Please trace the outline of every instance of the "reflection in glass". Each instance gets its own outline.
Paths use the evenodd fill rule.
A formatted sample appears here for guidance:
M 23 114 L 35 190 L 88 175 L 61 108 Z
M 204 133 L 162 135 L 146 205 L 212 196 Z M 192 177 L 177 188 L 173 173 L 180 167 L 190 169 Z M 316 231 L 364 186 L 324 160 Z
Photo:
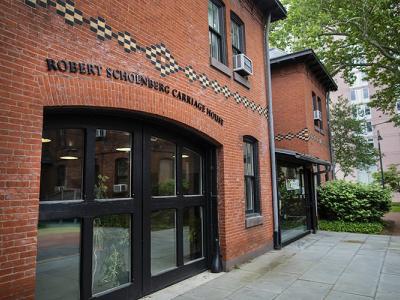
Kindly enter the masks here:
M 203 250 L 202 224 L 203 220 L 202 211 L 202 207 L 191 207 L 184 209 L 183 218 L 183 249 L 184 263 L 203 257 L 202 248 Z
M 101 129 L 96 129 L 96 142 L 95 165 L 96 174 L 95 193 L 96 199 L 121 198 L 126 198 L 130 196 L 130 177 L 131 155 L 131 134 L 127 132 Z
M 246 211 L 249 212 L 254 212 L 255 193 L 255 189 L 254 158 L 254 143 L 244 142 L 244 172 L 245 186 L 244 193 L 245 191 Z
M 182 157 L 182 186 L 183 194 L 188 195 L 197 195 L 202 194 L 202 189 L 201 191 L 202 183 L 202 163 L 201 156 L 195 152 L 192 151 L 186 148 L 183 148 Z
M 40 196 L 41 201 L 77 200 L 82 199 L 82 178 L 84 131 L 81 129 L 46 129 L 43 131 L 42 142 L 41 177 Z
M 37 258 L 35 299 L 79 299 L 80 295 L 79 280 L 80 252 L 80 221 L 77 219 L 68 220 L 67 219 L 54 221 L 40 221 L 38 227 L 38 249 Z
M 154 275 L 166 270 L 176 267 L 176 225 L 175 210 L 171 209 L 154 211 L 151 213 L 151 273 Z
M 151 174 L 152 196 L 168 196 L 175 195 L 176 193 L 175 167 L 176 163 L 176 145 L 168 141 L 155 137 L 151 137 Z
M 289 166 L 290 165 L 285 166 L 281 164 L 278 167 L 278 189 L 280 202 L 280 206 L 282 241 L 287 241 L 303 233 L 307 230 L 306 196 L 304 185 L 304 174 L 303 167 Z
M 92 293 L 96 294 L 121 285 L 130 282 L 131 263 L 130 250 L 131 241 L 130 234 L 130 215 L 125 214 L 123 215 L 110 215 L 95 218 L 93 224 L 93 245 L 92 268 L 93 279 L 92 284 Z

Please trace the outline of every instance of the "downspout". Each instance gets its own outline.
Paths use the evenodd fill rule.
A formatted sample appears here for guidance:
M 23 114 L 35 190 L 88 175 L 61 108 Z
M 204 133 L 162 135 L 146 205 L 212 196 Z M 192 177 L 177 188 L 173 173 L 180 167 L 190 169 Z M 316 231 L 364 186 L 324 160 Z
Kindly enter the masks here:
M 326 102 L 327 120 L 329 145 L 330 157 L 331 162 L 332 178 L 335 179 L 335 172 L 334 155 L 332 145 L 332 138 L 331 127 L 330 108 L 330 91 L 328 91 L 326 95 Z
M 264 32 L 264 48 L 266 61 L 265 66 L 265 78 L 267 82 L 267 86 L 266 87 L 267 91 L 268 105 L 268 118 L 269 138 L 271 171 L 272 183 L 273 216 L 273 226 L 274 234 L 273 232 L 274 248 L 277 249 L 281 249 L 281 243 L 279 225 L 279 206 L 278 201 L 276 165 L 274 126 L 273 113 L 272 94 L 271 71 L 269 49 L 269 34 L 271 19 L 271 13 L 269 13 L 266 22 Z

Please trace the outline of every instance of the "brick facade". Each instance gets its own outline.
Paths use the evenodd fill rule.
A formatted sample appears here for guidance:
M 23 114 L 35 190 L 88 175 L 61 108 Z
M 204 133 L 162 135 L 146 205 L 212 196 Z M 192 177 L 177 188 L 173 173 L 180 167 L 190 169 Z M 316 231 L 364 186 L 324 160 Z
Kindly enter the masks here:
M 163 1 L 136 1 L 101 0 L 97 1 L 77 0 L 74 4 L 75 14 L 71 22 L 71 15 L 60 7 L 40 5 L 48 1 L 5 0 L 0 2 L 0 66 L 0 274 L 0 299 L 12 299 L 33 298 L 34 292 L 41 160 L 43 113 L 45 107 L 82 106 L 111 108 L 144 113 L 169 120 L 196 131 L 221 145 L 218 150 L 218 197 L 220 237 L 223 259 L 228 262 L 268 247 L 272 244 L 272 214 L 267 120 L 263 111 L 267 104 L 265 88 L 263 42 L 263 19 L 259 11 L 246 1 L 225 1 L 226 27 L 230 28 L 229 11 L 235 12 L 245 24 L 247 53 L 254 63 L 254 75 L 249 78 L 250 90 L 209 65 L 207 1 Z M 253 136 L 259 141 L 262 225 L 246 229 L 243 177 L 243 135 Z M 182 91 L 199 100 L 223 119 L 223 126 L 206 115 L 168 94 L 121 80 L 106 78 L 105 67 L 138 73 Z M 145 53 L 145 46 L 164 44 L 182 69 L 172 74 L 163 77 Z M 103 66 L 103 76 L 65 72 L 48 72 L 46 62 L 48 58 Z M 203 89 L 198 79 L 191 83 L 183 70 L 189 66 L 198 74 L 205 74 L 210 80 L 216 80 L 221 88 L 226 86 L 231 93 L 227 97 L 209 87 Z M 274 79 L 276 101 L 285 94 L 279 95 L 280 86 L 293 77 L 300 85 L 307 77 L 305 72 Z M 277 126 L 277 133 L 311 126 L 311 108 L 307 108 L 307 122 L 298 121 L 294 127 Z M 119 43 L 117 38 L 127 31 L 142 49 L 138 51 Z M 93 32 L 93 23 L 101 23 L 101 15 L 112 34 Z M 290 96 L 299 100 L 299 106 L 309 103 L 308 91 L 300 97 Z M 227 58 L 232 57 L 230 30 L 227 30 Z M 325 151 L 316 155 L 326 159 Z M 300 147 L 304 147 L 304 142 L 296 141 Z M 276 120 L 286 116 L 277 115 Z M 231 58 L 227 66 L 232 67 Z M 235 92 L 241 98 L 234 98 Z
M 330 162 L 329 137 L 327 125 L 326 94 L 326 89 L 304 63 L 299 62 L 279 67 L 273 67 L 272 74 L 273 104 L 275 125 L 276 147 L 278 148 L 290 150 L 309 155 Z M 322 112 L 323 132 L 318 131 L 314 125 L 312 93 L 313 93 L 322 100 Z M 281 139 L 278 135 L 282 135 Z M 290 83 L 290 88 L 287 87 Z

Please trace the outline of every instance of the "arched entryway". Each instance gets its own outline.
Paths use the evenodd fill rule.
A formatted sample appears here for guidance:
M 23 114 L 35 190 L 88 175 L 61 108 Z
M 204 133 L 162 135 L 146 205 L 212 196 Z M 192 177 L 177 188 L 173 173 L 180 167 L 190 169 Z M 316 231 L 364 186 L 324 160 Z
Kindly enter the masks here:
M 212 238 L 212 225 L 211 194 L 215 170 L 213 166 L 214 146 L 208 141 L 174 124 L 130 113 L 102 110 L 65 108 L 45 111 L 42 142 L 42 158 L 36 290 L 37 299 L 54 299 L 54 295 L 67 299 L 130 299 L 137 298 L 207 269 L 210 264 L 210 242 Z

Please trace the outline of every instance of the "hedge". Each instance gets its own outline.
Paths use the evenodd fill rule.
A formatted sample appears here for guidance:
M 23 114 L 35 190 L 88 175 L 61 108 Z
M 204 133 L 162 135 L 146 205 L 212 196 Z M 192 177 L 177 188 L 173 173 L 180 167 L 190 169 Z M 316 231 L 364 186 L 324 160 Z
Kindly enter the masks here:
M 379 186 L 375 185 L 367 185 L 358 183 L 354 183 L 341 180 L 327 182 L 324 186 L 321 186 L 318 190 L 318 205 L 320 218 L 326 220 L 333 220 L 355 222 L 379 222 L 384 214 L 390 210 L 391 206 L 391 200 L 392 196 L 391 191 L 387 189 L 383 189 Z

